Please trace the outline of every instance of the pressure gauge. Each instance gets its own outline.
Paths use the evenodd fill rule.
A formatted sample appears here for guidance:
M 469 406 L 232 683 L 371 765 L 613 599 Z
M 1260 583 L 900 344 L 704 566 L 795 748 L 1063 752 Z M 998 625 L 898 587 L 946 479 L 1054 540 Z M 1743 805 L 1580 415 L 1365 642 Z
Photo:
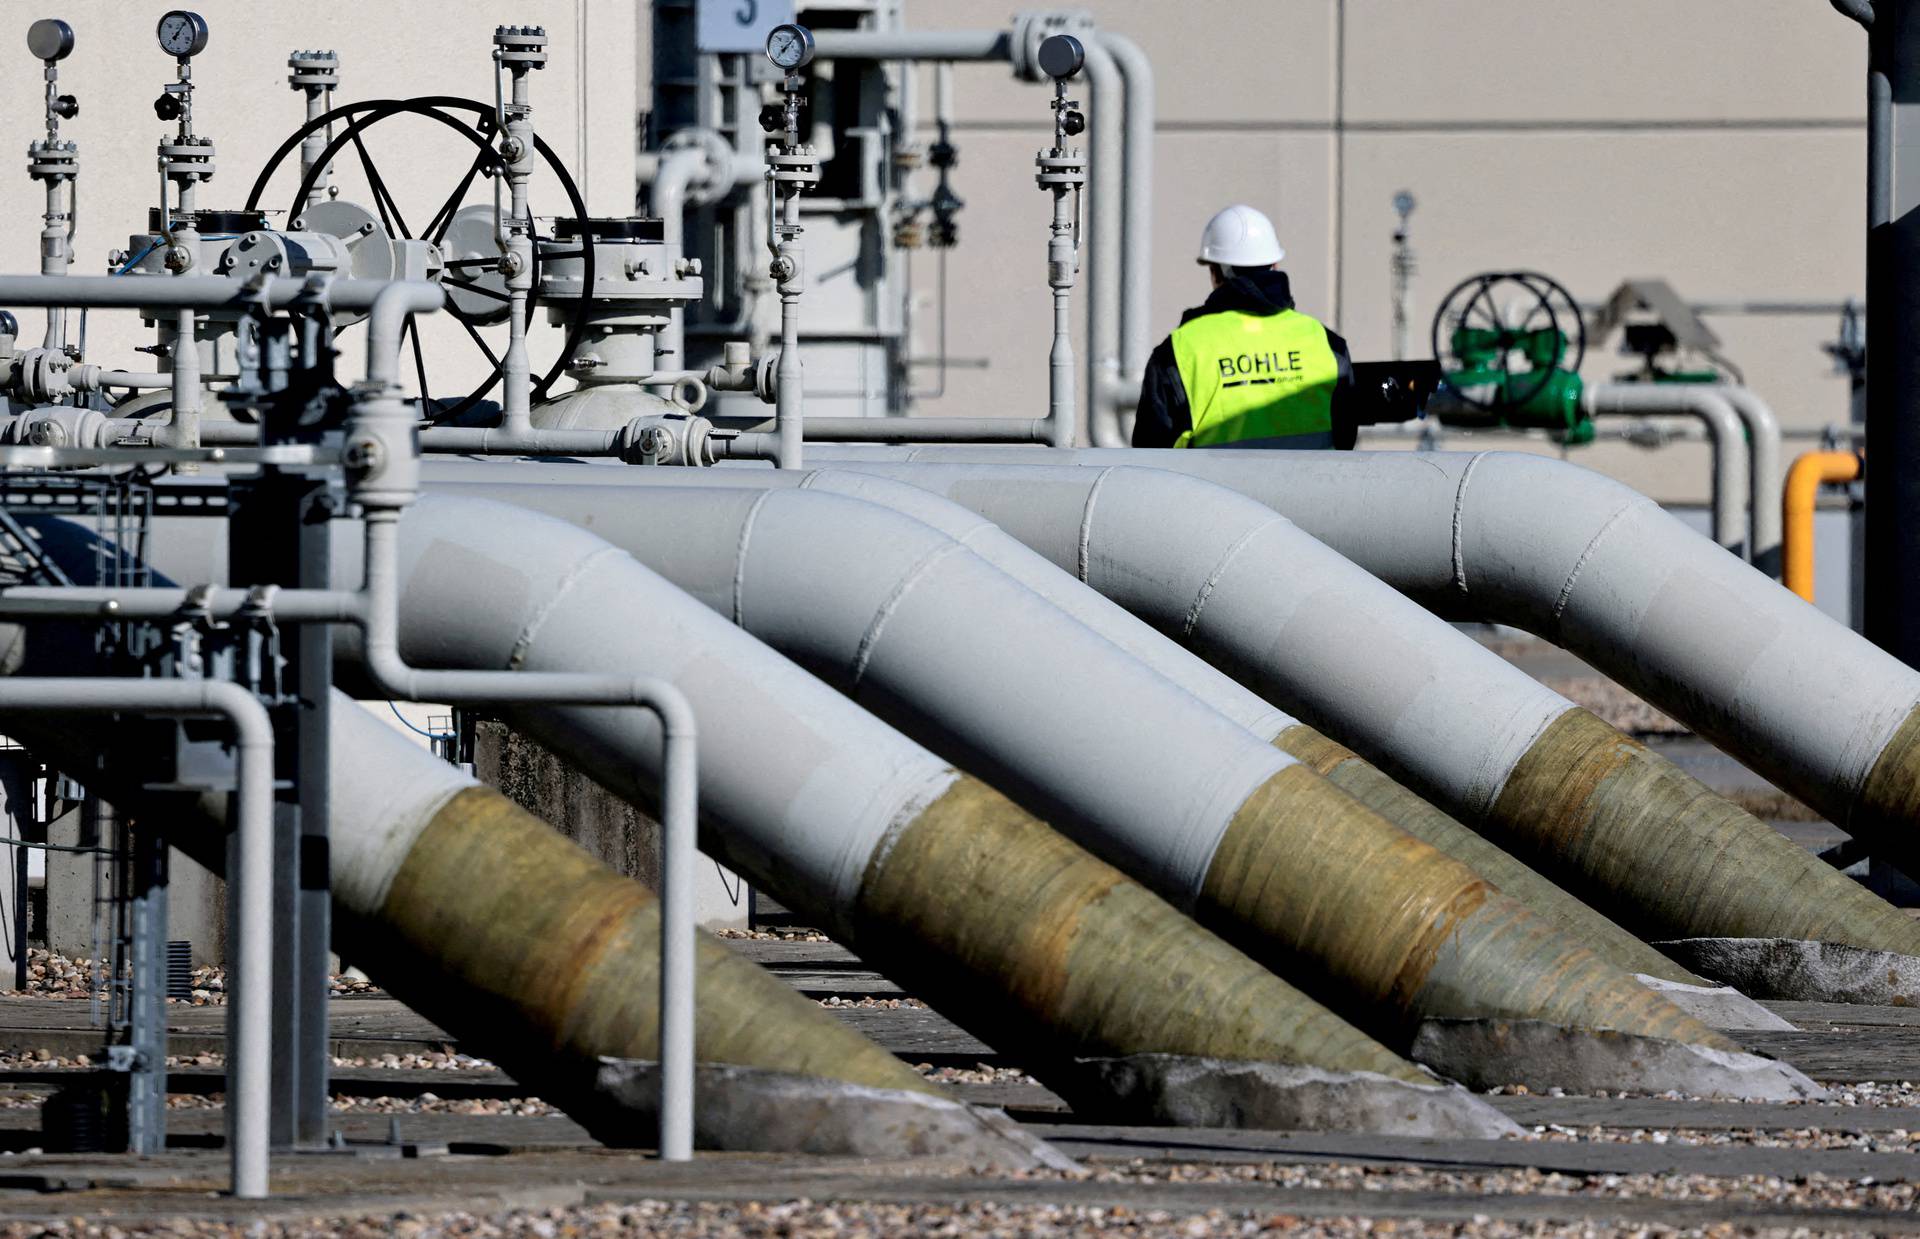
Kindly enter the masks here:
M 50 63 L 66 57 L 74 48 L 74 32 L 68 23 L 60 19 L 44 18 L 33 22 L 28 30 L 27 42 L 30 53 L 37 58 Z
M 766 45 L 766 54 L 774 65 L 790 73 L 810 63 L 814 56 L 815 42 L 811 32 L 803 26 L 789 23 L 776 26 L 769 34 Z
M 204 50 L 208 40 L 209 30 L 206 22 L 199 14 L 185 10 L 172 10 L 163 15 L 158 24 L 156 34 L 162 50 L 178 59 L 190 58 Z

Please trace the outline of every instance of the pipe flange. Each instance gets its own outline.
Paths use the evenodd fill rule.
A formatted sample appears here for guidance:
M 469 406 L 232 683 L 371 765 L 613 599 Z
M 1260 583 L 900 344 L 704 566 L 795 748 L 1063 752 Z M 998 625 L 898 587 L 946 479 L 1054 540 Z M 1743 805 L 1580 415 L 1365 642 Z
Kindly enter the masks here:
M 1060 154 L 1042 153 L 1036 156 L 1036 182 L 1042 188 L 1062 187 L 1067 188 L 1077 188 L 1085 184 L 1086 176 L 1086 162 L 1082 153 L 1077 147 Z
M 1015 15 L 1012 22 L 1009 59 L 1016 77 L 1022 81 L 1046 84 L 1054 81 L 1039 66 L 1039 47 L 1048 38 L 1061 32 L 1089 37 L 1096 28 L 1092 12 L 1084 9 L 1026 10 Z
M 290 53 L 287 62 L 290 73 L 288 81 L 292 87 L 317 90 L 339 86 L 339 57 L 333 50 L 301 50 Z
M 704 157 L 700 174 L 689 180 L 686 189 L 686 202 L 692 206 L 709 206 L 726 197 L 733 189 L 733 170 L 736 154 L 733 146 L 723 135 L 710 128 L 696 126 L 679 130 L 668 136 L 661 145 L 662 155 L 687 150 L 697 151 Z
M 29 145 L 29 176 L 37 180 L 70 180 L 76 176 L 78 168 L 77 145 L 71 141 L 36 140 Z

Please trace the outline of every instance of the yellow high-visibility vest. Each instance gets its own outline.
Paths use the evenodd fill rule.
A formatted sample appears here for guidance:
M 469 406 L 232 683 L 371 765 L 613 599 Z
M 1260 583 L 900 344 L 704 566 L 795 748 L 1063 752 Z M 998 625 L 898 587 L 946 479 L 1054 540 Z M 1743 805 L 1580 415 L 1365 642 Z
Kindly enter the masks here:
M 1183 324 L 1171 334 L 1172 351 L 1188 398 L 1192 428 L 1177 438 L 1174 447 L 1198 447 L 1332 432 L 1332 399 L 1339 375 L 1339 361 L 1320 322 L 1289 308 L 1271 316 L 1225 311 L 1204 314 Z

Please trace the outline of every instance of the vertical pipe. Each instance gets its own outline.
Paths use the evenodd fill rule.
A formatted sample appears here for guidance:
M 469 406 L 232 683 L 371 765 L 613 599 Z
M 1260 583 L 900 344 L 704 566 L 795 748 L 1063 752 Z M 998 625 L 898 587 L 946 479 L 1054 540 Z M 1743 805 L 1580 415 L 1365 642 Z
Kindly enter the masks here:
M 778 440 L 778 468 L 799 469 L 803 462 L 804 381 L 799 338 L 799 302 L 803 251 L 792 239 L 780 242 L 779 253 L 789 264 L 789 277 L 778 282 L 781 310 L 781 348 L 775 371 L 776 425 Z M 798 224 L 797 192 L 785 198 L 785 214 L 788 224 Z
M 509 343 L 502 360 L 502 425 L 510 432 L 525 433 L 531 429 L 530 410 L 531 367 L 526 344 L 530 296 L 532 291 L 534 248 L 527 193 L 535 153 L 533 127 L 527 111 L 527 71 L 516 65 L 512 74 L 512 112 L 502 146 L 511 157 L 507 161 L 507 177 L 511 194 L 510 217 L 506 225 L 508 249 Z
M 1879 133 L 1869 158 L 1868 319 L 1867 451 L 1875 466 L 1867 485 L 1865 524 L 1865 635 L 1909 666 L 1920 665 L 1920 523 L 1912 515 L 1920 509 L 1920 367 L 1920 214 L 1920 87 L 1920 9 L 1915 0 L 1875 0 L 1869 33 L 1870 121 L 1878 118 L 1884 82 L 1884 131 Z
M 237 923 L 233 929 L 238 984 L 231 999 L 236 1009 L 230 1073 L 230 1097 L 233 1108 L 232 1191 L 240 1199 L 264 1198 L 268 1193 L 269 1101 L 271 1093 L 273 850 L 273 754 L 271 726 L 257 701 L 247 694 L 245 700 L 260 716 L 251 726 L 242 726 L 243 712 L 235 711 L 238 774 Z
M 1085 40 L 1086 70 L 1090 88 L 1089 162 L 1092 179 L 1088 239 L 1091 251 L 1086 294 L 1088 300 L 1086 389 L 1090 443 L 1098 447 L 1125 447 L 1111 397 L 1120 384 L 1120 325 L 1123 182 L 1122 143 L 1122 83 L 1112 54 L 1099 38 Z
M 692 710 L 678 692 L 661 695 L 655 704 L 663 725 L 663 803 L 661 839 L 660 1110 L 659 1154 L 666 1161 L 690 1161 L 693 1149 L 694 1070 L 696 1059 L 694 1036 L 695 915 L 693 885 L 696 862 L 697 802 L 697 740 Z
M 1781 549 L 1781 580 L 1783 585 L 1811 604 L 1815 602 L 1814 549 L 1814 522 L 1818 490 L 1822 484 L 1854 481 L 1861 475 L 1861 458 L 1853 452 L 1811 452 L 1797 457 L 1789 470 L 1784 488 Z
M 200 361 L 196 336 L 196 313 L 189 309 L 179 309 L 175 317 L 175 338 L 171 358 L 172 422 L 172 446 L 188 448 L 198 447 L 201 398 Z
M 1138 387 L 1151 346 L 1152 205 L 1155 110 L 1153 74 L 1150 61 L 1135 43 L 1118 33 L 1103 33 L 1100 37 L 1122 74 L 1125 103 L 1124 138 L 1124 187 L 1121 246 L 1120 333 L 1120 384 L 1114 399 L 1116 410 L 1134 399 L 1127 389 Z
M 1782 540 L 1782 436 L 1778 420 L 1769 405 L 1746 386 L 1727 385 L 1717 389 L 1742 420 L 1746 433 L 1748 457 L 1748 499 L 1751 517 L 1749 558 L 1756 568 L 1771 576 L 1779 577 Z
M 671 259 L 685 258 L 685 217 L 689 185 L 701 175 L 706 163 L 705 155 L 698 147 L 691 147 L 664 152 L 660 155 L 656 174 L 649 188 L 649 200 L 652 211 L 661 219 L 663 240 Z M 671 310 L 668 323 L 659 332 L 655 353 L 672 357 L 668 368 L 683 368 L 686 307 L 675 305 Z

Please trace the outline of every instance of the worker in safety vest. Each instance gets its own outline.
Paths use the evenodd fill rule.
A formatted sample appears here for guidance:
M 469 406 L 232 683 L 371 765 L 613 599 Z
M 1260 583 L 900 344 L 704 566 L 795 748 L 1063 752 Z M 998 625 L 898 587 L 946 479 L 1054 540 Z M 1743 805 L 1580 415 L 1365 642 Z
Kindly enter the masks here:
M 1348 408 L 1355 382 L 1345 340 L 1295 308 L 1287 276 L 1277 268 L 1283 254 L 1270 219 L 1252 207 L 1235 204 L 1214 215 L 1203 231 L 1198 262 L 1209 268 L 1214 289 L 1203 305 L 1185 312 L 1180 326 L 1154 350 L 1147 363 L 1131 441 L 1136 448 L 1195 447 L 1352 448 L 1358 428 Z

